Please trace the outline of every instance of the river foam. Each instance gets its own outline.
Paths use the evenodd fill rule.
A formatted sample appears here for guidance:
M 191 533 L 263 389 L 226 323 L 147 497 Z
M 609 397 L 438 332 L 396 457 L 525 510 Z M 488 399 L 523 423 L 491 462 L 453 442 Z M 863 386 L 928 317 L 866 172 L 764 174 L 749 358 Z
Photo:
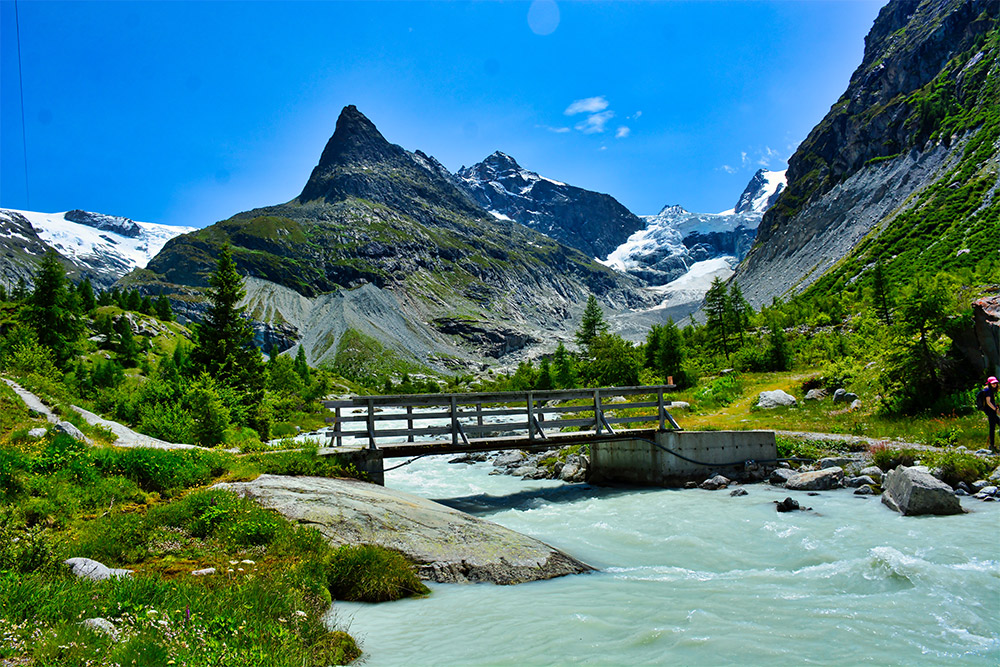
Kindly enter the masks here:
M 995 539 L 1000 522 L 1000 504 L 963 499 L 969 514 L 947 517 L 902 517 L 882 505 L 878 498 L 855 496 L 847 489 L 810 496 L 764 485 L 747 486 L 748 496 L 732 497 L 725 491 L 601 488 L 489 475 L 490 464 L 448 464 L 444 457 L 429 457 L 387 474 L 386 485 L 446 503 L 542 540 L 600 569 L 593 573 L 515 586 L 433 584 L 429 598 L 376 605 L 335 603 L 334 614 L 362 643 L 369 665 L 735 664 L 748 665 L 820 664 L 825 665 L 1000 664 L 1000 566 Z M 789 495 L 814 511 L 777 514 L 773 502 Z

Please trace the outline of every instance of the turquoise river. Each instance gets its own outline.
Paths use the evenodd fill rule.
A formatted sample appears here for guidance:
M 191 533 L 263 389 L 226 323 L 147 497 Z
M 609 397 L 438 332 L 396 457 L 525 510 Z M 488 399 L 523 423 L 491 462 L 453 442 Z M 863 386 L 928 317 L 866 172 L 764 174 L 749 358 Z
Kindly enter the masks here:
M 810 496 L 764 485 L 746 485 L 749 495 L 733 498 L 727 490 L 612 489 L 491 475 L 491 464 L 449 464 L 445 457 L 430 457 L 386 474 L 386 486 L 434 499 L 540 539 L 597 568 L 597 572 L 514 586 L 431 584 L 431 596 L 378 605 L 337 603 L 331 614 L 362 642 L 366 665 L 558 665 L 562 664 L 787 665 L 1000 665 L 1000 562 L 997 545 L 1000 504 L 963 499 L 969 514 L 946 517 L 902 517 L 882 505 L 878 498 L 855 496 L 847 489 Z M 773 501 L 792 496 L 813 511 L 778 514 Z

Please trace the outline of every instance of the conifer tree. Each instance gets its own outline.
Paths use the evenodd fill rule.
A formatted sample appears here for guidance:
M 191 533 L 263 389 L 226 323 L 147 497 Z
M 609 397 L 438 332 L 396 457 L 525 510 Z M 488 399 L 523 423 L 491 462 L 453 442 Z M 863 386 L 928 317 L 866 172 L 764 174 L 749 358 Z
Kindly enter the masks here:
M 224 245 L 220 251 L 216 272 L 209 279 L 211 289 L 209 295 L 210 304 L 203 323 L 197 327 L 196 344 L 190 356 L 196 373 L 206 373 L 215 380 L 226 385 L 238 394 L 248 410 L 250 425 L 264 438 L 270 427 L 261 411 L 266 375 L 262 356 L 254 344 L 254 330 L 238 304 L 245 293 L 228 245 Z
M 118 338 L 116 345 L 116 350 L 119 362 L 127 368 L 136 366 L 139 350 L 132 331 L 131 324 L 127 317 L 121 316 L 114 324 L 114 328 Z
M 142 306 L 142 297 L 138 290 L 132 289 L 128 294 L 125 300 L 125 309 L 135 312 L 141 312 Z
M 732 319 L 730 299 L 724 283 L 721 278 L 715 277 L 705 297 L 704 306 L 706 314 L 706 327 L 716 347 L 723 351 L 728 361 L 730 354 L 730 347 L 729 340 L 731 335 L 730 324 Z
M 79 299 L 81 308 L 83 313 L 89 313 L 96 309 L 97 303 L 93 290 L 92 284 L 88 276 L 77 285 L 77 292 Z
M 596 298 L 592 293 L 589 297 L 583 313 L 580 326 L 575 335 L 575 339 L 578 345 L 581 349 L 589 354 L 589 347 L 594 339 L 607 331 L 608 325 L 603 316 L 603 312 Z
M 163 321 L 174 321 L 173 313 L 170 301 L 164 294 L 161 294 L 155 303 L 155 311 L 158 318 Z
M 28 297 L 28 289 L 23 276 L 19 276 L 16 286 L 12 293 L 12 300 L 18 302 L 22 302 Z
M 35 288 L 23 313 L 23 318 L 36 332 L 39 343 L 49 348 L 60 366 L 64 366 L 75 353 L 77 340 L 82 332 L 82 323 L 73 310 L 73 303 L 67 285 L 66 273 L 54 250 L 50 249 L 42 258 L 38 272 L 35 277 Z
M 0 284 L 0 302 L 6 302 L 8 299 L 8 295 L 7 290 L 5 284 Z
M 740 346 L 744 345 L 744 333 L 749 326 L 750 314 L 754 311 L 743 295 L 738 283 L 734 280 L 730 285 L 729 298 L 730 313 L 732 322 L 732 329 L 739 337 Z
M 576 388 L 576 377 L 572 358 L 564 344 L 560 341 L 556 349 L 553 358 L 554 380 L 556 388 Z
M 885 278 L 881 258 L 876 261 L 872 274 L 873 282 L 873 296 L 875 308 L 878 315 L 886 325 L 892 323 L 891 315 L 891 298 L 889 292 L 889 287 Z
M 672 376 L 676 384 L 682 384 L 682 366 L 684 357 L 682 337 L 672 318 L 660 328 L 659 336 L 659 343 L 657 351 L 657 363 L 656 368 L 662 376 L 665 381 Z
M 300 345 L 297 351 L 294 363 L 294 369 L 301 378 L 304 384 L 307 385 L 311 382 L 309 366 L 305 356 L 304 347 Z
M 554 380 L 553 380 L 551 367 L 549 359 L 546 357 L 541 360 L 538 376 L 534 387 L 539 390 L 549 390 L 554 388 Z

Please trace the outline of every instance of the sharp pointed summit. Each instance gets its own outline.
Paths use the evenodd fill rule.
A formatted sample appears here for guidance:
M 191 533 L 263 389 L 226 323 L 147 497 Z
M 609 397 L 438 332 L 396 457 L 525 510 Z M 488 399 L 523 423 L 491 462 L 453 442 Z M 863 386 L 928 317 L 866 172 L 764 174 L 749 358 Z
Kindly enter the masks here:
M 373 123 L 352 104 L 343 109 L 336 123 L 336 127 L 298 200 L 302 204 L 321 200 L 331 204 L 353 197 L 370 200 L 424 218 L 418 212 L 441 207 L 478 218 L 484 213 L 439 170 L 435 161 L 422 153 L 412 154 L 401 147 L 386 140 Z

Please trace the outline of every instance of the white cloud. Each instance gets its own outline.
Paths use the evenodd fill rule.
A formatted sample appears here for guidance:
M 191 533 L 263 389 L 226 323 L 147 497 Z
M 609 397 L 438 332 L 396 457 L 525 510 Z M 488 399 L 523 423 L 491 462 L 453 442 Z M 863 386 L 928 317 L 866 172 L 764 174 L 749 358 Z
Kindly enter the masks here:
M 718 168 L 719 169 L 729 174 L 733 174 L 737 172 L 737 169 L 729 165 L 725 164 Z
M 620 126 L 616 132 L 616 138 L 625 138 L 629 136 L 631 131 L 629 127 L 625 126 Z
M 602 146 L 598 149 L 601 151 L 603 151 L 607 150 L 607 146 Z
M 779 155 L 778 151 L 774 150 L 767 146 L 765 146 L 757 162 L 761 166 L 770 166 L 771 160 Z
M 641 111 L 636 111 L 632 116 L 626 117 L 631 120 L 635 120 L 639 119 L 642 115 L 642 111 L 640 110 Z
M 563 126 L 559 127 L 555 127 L 544 125 L 540 125 L 536 127 L 538 127 L 554 133 L 567 133 L 571 131 L 571 128 Z
M 749 160 L 747 152 L 743 151 L 741 153 L 741 165 L 745 167 L 749 164 L 750 160 Z
M 594 113 L 604 111 L 609 105 L 608 101 L 601 95 L 596 97 L 586 98 L 574 101 L 567 108 L 564 112 L 565 115 L 573 115 L 581 113 Z
M 601 133 L 605 131 L 605 126 L 614 116 L 614 111 L 605 111 L 588 116 L 585 120 L 573 126 L 585 134 Z

